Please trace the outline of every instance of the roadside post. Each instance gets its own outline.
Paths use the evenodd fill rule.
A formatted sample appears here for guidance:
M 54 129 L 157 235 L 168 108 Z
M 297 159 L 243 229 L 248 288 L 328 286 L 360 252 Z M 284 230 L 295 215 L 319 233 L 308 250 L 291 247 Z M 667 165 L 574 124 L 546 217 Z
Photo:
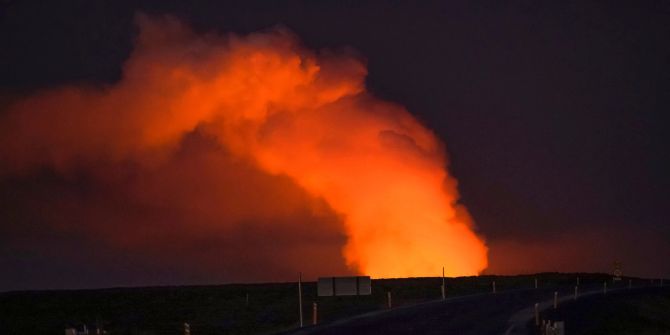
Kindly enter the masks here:
M 389 291 L 387 291 L 387 304 L 389 309 L 393 308 L 392 307 L 392 301 L 391 292 Z
M 492 283 L 492 293 L 495 294 L 496 294 L 496 283 L 494 280 Z
M 574 300 L 577 300 L 578 294 L 578 286 L 575 286 L 574 291 Z
M 535 303 L 534 307 L 535 317 L 535 322 L 536 326 L 540 326 L 539 309 L 539 303 Z
M 318 319 L 317 303 L 313 302 L 313 321 L 313 325 L 316 325 L 318 320 Z
M 303 316 L 302 297 L 302 289 L 301 284 L 302 278 L 302 274 L 300 271 L 299 273 L 298 289 L 299 305 L 299 322 L 301 329 L 304 325 L 303 322 Z
M 441 288 L 442 300 L 446 300 L 446 293 L 445 280 L 444 267 L 442 267 L 442 284 Z
M 554 293 L 554 301 L 553 308 L 556 309 L 557 309 L 558 297 L 558 293 L 556 290 Z

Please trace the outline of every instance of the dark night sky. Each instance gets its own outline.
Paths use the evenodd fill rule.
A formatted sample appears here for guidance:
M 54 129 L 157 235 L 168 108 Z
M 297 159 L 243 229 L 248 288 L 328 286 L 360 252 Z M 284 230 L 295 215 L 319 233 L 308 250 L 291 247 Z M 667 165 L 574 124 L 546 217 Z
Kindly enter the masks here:
M 636 275 L 670 276 L 670 227 L 667 223 L 668 153 L 669 134 L 666 114 L 670 106 L 670 1 L 370 1 L 192 1 L 6 1 L 0 1 L 0 89 L 4 99 L 67 83 L 97 83 L 118 81 L 122 62 L 130 55 L 134 33 L 133 16 L 138 11 L 153 14 L 169 13 L 182 19 L 200 31 L 247 33 L 282 25 L 296 33 L 308 48 L 351 48 L 368 60 L 368 88 L 378 96 L 404 105 L 446 143 L 452 174 L 458 179 L 463 203 L 468 207 L 491 248 L 489 272 L 554 271 L 608 271 L 613 260 L 621 260 L 628 271 Z M 76 248 L 96 249 L 95 241 L 41 230 L 26 201 L 55 179 L 48 170 L 37 176 L 0 181 L 0 265 L 3 269 L 0 289 L 196 283 L 208 281 L 188 273 L 174 274 L 169 268 L 106 248 L 93 258 L 80 255 Z M 537 256 L 511 268 L 509 258 L 535 252 Z M 54 186 L 87 188 L 85 180 L 82 185 Z M 16 247 L 35 244 L 40 247 Z

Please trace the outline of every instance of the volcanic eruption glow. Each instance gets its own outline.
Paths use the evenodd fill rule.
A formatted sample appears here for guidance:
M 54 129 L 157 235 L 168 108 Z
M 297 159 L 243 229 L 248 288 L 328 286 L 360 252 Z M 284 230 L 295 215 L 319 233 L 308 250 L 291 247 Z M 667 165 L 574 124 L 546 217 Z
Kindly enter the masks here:
M 458 203 L 457 181 L 447 173 L 444 149 L 438 139 L 401 106 L 378 99 L 365 91 L 366 67 L 361 61 L 350 55 L 312 52 L 300 46 L 296 38 L 281 29 L 244 36 L 196 35 L 172 17 L 152 18 L 140 15 L 138 19 L 141 30 L 135 49 L 125 64 L 122 78 L 118 83 L 105 87 L 70 86 L 46 91 L 13 104 L 1 123 L 0 154 L 6 175 L 46 165 L 62 173 L 89 166 L 130 162 L 147 171 L 159 170 L 179 148 L 187 134 L 197 131 L 213 138 L 237 160 L 250 162 L 265 174 L 286 176 L 313 197 L 323 199 L 342 219 L 347 242 L 342 252 L 347 265 L 354 271 L 378 277 L 431 276 L 439 274 L 443 266 L 447 275 L 476 275 L 487 267 L 487 247 L 474 230 L 473 223 L 465 208 Z M 262 199 L 257 201 L 281 203 L 286 199 Z M 240 220 L 221 224 L 242 224 Z M 314 262 L 307 253 L 305 262 Z

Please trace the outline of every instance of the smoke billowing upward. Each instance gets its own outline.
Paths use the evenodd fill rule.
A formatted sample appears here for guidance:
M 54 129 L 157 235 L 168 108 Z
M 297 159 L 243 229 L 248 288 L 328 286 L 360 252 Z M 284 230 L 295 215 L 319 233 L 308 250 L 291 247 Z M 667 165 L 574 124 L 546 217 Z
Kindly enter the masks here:
M 95 192 L 67 196 L 41 208 L 51 219 L 52 228 L 102 239 L 105 244 L 160 258 L 166 250 L 199 249 L 212 238 L 221 253 L 195 252 L 198 262 L 225 268 L 229 279 L 261 279 L 252 264 L 268 261 L 278 277 L 302 269 L 317 274 L 352 271 L 379 277 L 437 275 L 444 265 L 447 275 L 474 275 L 487 267 L 487 248 L 476 232 L 466 209 L 458 203 L 457 182 L 447 173 L 445 151 L 437 138 L 400 106 L 379 100 L 365 91 L 366 66 L 352 55 L 312 52 L 300 46 L 295 37 L 281 29 L 245 36 L 197 35 L 174 19 L 137 16 L 141 32 L 119 82 L 111 86 L 95 87 L 70 86 L 48 90 L 14 103 L 0 122 L 0 178 L 19 178 L 48 169 L 70 184 L 82 178 L 96 185 Z M 188 255 L 179 253 L 168 257 L 187 262 Z

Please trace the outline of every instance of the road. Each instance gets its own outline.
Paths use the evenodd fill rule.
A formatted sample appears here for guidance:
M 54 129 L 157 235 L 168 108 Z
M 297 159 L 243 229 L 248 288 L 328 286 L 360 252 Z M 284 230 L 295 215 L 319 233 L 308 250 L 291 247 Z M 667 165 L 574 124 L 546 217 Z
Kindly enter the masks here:
M 559 292 L 559 303 L 574 299 L 574 287 L 562 288 L 524 289 L 449 298 L 445 301 L 434 301 L 421 304 L 374 312 L 322 325 L 307 327 L 296 331 L 291 334 L 319 335 L 334 334 L 477 334 L 526 334 L 525 324 L 534 317 L 534 303 L 540 303 L 540 309 L 550 308 L 553 303 L 554 290 Z M 602 286 L 582 286 L 580 296 L 585 299 L 589 296 L 594 297 L 602 293 Z M 609 290 L 607 294 L 613 294 L 622 289 Z

